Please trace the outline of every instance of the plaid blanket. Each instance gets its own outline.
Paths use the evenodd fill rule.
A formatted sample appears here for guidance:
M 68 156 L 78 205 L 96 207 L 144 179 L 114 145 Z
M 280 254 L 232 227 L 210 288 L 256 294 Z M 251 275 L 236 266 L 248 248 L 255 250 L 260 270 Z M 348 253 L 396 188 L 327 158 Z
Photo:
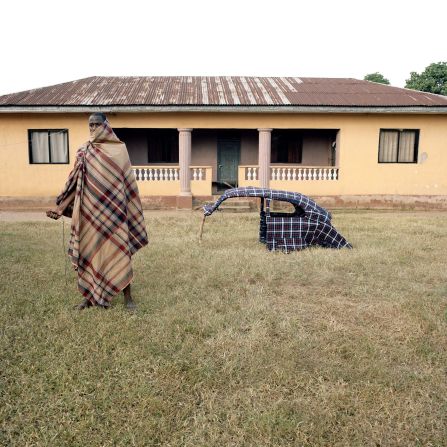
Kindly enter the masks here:
M 93 304 L 108 307 L 112 298 L 129 284 L 133 277 L 131 257 L 136 251 L 148 244 L 148 240 L 137 185 L 131 166 L 126 146 L 116 136 L 106 120 L 103 126 L 96 129 L 90 140 L 77 151 L 75 165 L 62 192 L 55 201 L 59 205 L 71 192 L 76 191 L 71 213 L 72 217 L 71 230 L 68 253 L 78 277 L 78 288 L 82 295 Z
M 259 197 L 266 200 L 266 207 L 261 206 L 260 221 L 260 241 L 265 244 L 270 251 L 281 250 L 285 252 L 300 250 L 312 245 L 334 248 L 353 248 L 340 233 L 332 226 L 330 213 L 308 197 L 302 194 L 292 192 L 253 187 L 241 187 L 227 190 L 215 203 L 206 205 L 202 208 L 206 217 L 218 209 L 222 202 L 233 197 Z M 279 213 L 270 211 L 270 204 L 271 200 L 290 202 L 295 208 L 295 213 Z

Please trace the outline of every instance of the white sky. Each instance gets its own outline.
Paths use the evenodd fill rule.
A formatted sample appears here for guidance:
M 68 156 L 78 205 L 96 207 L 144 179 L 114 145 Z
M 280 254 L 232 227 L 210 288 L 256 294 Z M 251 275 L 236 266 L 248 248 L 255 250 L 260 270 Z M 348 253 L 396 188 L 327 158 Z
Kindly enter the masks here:
M 421 72 L 432 62 L 447 61 L 447 0 L 375 0 L 371 1 L 331 0 L 302 1 L 298 0 L 161 0 L 157 1 L 129 0 L 71 0 L 13 0 L 0 2 L 0 95 L 93 76 L 193 75 L 216 76 L 220 75 L 330 77 L 351 77 L 361 79 L 368 73 L 379 71 L 395 86 L 403 87 L 411 71 Z

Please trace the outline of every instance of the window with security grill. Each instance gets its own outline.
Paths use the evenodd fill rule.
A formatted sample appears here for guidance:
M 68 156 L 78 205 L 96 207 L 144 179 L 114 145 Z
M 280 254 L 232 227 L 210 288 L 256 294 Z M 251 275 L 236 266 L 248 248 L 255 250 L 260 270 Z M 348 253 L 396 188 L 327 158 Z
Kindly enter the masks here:
M 379 163 L 417 163 L 418 152 L 419 130 L 412 130 L 384 129 L 380 129 L 379 146 L 379 155 L 378 159 Z
M 29 159 L 31 164 L 69 164 L 68 134 L 68 129 L 45 129 L 47 130 L 40 129 L 38 130 L 28 130 L 29 152 Z

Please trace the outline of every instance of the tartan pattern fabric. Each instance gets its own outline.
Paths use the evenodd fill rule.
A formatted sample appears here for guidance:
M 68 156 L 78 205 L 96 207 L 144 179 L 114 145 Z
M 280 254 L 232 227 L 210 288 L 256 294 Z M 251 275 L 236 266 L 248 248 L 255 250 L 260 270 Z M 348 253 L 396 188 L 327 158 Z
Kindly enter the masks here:
M 318 219 L 324 221 L 331 221 L 331 214 L 308 197 L 302 194 L 293 192 L 255 187 L 242 187 L 227 190 L 214 204 L 208 204 L 203 207 L 204 213 L 207 216 L 211 215 L 220 205 L 224 201 L 230 198 L 237 197 L 258 197 L 273 200 L 289 202 L 303 209 L 308 217 L 313 220 Z
M 130 257 L 141 248 L 148 244 L 148 240 L 136 181 L 131 166 L 125 144 L 120 141 L 107 123 L 96 130 L 90 141 L 77 151 L 75 166 L 69 177 L 62 193 L 58 197 L 55 203 L 60 204 L 72 191 L 76 191 L 73 205 L 71 231 L 68 254 L 78 275 L 78 288 L 82 295 L 93 304 L 108 307 L 112 298 L 131 282 L 133 275 Z
M 267 214 L 266 219 L 267 230 L 266 233 L 266 245 L 269 250 L 282 250 L 286 252 L 296 250 L 300 250 L 313 245 L 318 245 L 329 248 L 344 248 L 342 247 L 353 248 L 346 240 L 330 223 L 317 220 L 313 221 L 304 216 L 296 217 L 272 217 Z
M 307 196 L 298 193 L 253 187 L 244 187 L 227 190 L 214 204 L 205 205 L 203 208 L 205 216 L 209 216 L 217 209 L 224 200 L 234 197 L 258 197 L 267 199 L 266 211 L 261 211 L 260 222 L 260 241 L 266 244 L 267 248 L 272 251 L 279 250 L 286 252 L 303 249 L 310 246 L 315 245 L 331 248 L 353 248 L 346 240 L 331 224 L 331 214 Z M 279 213 L 270 212 L 270 200 L 286 201 L 294 205 L 296 213 L 289 216 Z M 301 209 L 305 213 L 300 213 Z

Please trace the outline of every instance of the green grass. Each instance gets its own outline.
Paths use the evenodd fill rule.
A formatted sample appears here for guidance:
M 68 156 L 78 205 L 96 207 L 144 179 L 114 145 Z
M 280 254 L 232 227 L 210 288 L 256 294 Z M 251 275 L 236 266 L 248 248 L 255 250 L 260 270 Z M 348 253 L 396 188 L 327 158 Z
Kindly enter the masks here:
M 215 214 L 206 221 L 202 245 L 197 244 L 200 213 L 155 213 L 146 215 L 151 244 L 134 257 L 135 276 L 133 293 L 139 308 L 134 315 L 123 310 L 123 297 L 117 297 L 111 310 L 88 309 L 80 313 L 71 309 L 81 298 L 76 289 L 75 276 L 69 267 L 65 280 L 61 222 L 0 222 L 1 370 L 1 446 L 447 446 L 447 215 L 441 213 L 335 212 L 333 223 L 356 248 L 348 250 L 311 249 L 286 255 L 269 252 L 257 242 L 257 214 Z

